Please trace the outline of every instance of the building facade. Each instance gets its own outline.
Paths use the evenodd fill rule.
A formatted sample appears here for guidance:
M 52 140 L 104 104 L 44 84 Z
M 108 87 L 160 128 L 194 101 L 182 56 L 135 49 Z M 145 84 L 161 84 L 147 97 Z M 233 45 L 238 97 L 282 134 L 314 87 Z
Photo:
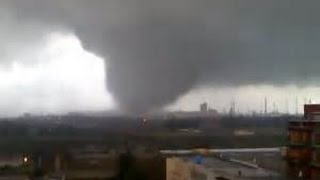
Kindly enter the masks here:
M 317 180 L 320 179 L 320 115 L 320 104 L 314 104 L 310 105 L 304 105 L 304 115 L 303 119 L 288 122 L 288 140 L 286 157 L 287 165 L 287 172 L 289 176 L 305 179 Z

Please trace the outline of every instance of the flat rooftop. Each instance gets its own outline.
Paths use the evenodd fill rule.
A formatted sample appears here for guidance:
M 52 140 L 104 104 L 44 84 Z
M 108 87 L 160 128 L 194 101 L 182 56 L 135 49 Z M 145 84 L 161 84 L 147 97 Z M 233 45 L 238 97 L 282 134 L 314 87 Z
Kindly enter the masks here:
M 281 175 L 277 172 L 258 167 L 259 168 L 254 168 L 249 166 L 243 165 L 239 163 L 236 163 L 218 158 L 214 157 L 206 157 L 203 159 L 203 163 L 202 165 L 212 173 L 214 177 L 223 177 L 227 178 L 231 180 L 247 180 L 252 179 L 259 180 L 272 179 L 274 180 L 281 179 Z M 239 174 L 240 171 L 240 176 Z

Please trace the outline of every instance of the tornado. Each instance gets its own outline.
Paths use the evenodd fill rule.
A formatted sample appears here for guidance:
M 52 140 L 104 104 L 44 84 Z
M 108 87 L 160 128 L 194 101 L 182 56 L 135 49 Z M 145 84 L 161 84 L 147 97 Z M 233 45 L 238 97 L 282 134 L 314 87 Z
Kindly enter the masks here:
M 320 73 L 318 69 L 320 62 L 320 52 L 318 48 L 320 44 L 320 35 L 318 17 L 320 13 L 316 7 L 320 5 L 318 1 L 278 0 L 258 1 L 254 0 L 118 0 L 24 0 L 2 0 L 0 4 L 6 10 L 14 14 L 14 20 L 26 23 L 40 24 L 47 33 L 54 30 L 72 32 L 79 38 L 86 49 L 104 58 L 107 65 L 106 69 L 108 89 L 113 94 L 121 109 L 130 112 L 141 113 L 160 108 L 173 102 L 193 88 L 200 86 L 235 86 L 265 84 L 279 86 L 288 84 L 301 85 L 318 84 Z

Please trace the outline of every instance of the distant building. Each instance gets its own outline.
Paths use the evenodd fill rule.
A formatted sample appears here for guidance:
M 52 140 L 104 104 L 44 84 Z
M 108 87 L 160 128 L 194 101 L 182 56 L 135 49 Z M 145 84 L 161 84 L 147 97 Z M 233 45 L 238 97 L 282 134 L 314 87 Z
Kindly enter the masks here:
M 203 112 L 207 112 L 208 110 L 208 105 L 205 101 L 205 103 L 200 104 L 200 111 Z

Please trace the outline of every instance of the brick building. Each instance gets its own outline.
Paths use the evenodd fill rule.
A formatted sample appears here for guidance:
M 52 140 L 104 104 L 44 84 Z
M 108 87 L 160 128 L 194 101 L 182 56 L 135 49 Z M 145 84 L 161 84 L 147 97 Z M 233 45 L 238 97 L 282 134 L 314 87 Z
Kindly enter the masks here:
M 320 104 L 315 104 L 309 105 L 309 104 L 304 106 L 304 115 L 303 119 L 288 122 L 288 140 L 286 160 L 287 162 L 287 171 L 290 176 L 313 180 L 320 179 Z

